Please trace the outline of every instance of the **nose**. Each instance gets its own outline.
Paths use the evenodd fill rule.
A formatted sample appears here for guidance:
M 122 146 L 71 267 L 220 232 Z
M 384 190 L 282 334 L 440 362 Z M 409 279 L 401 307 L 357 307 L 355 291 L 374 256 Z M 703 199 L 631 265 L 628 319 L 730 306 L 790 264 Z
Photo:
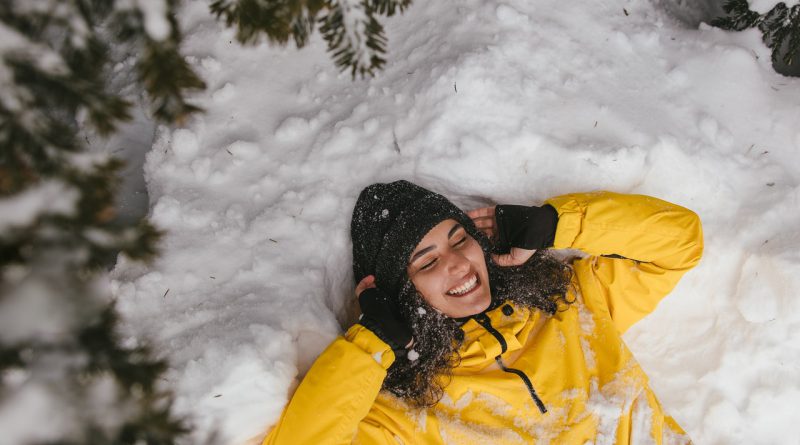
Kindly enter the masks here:
M 459 252 L 453 252 L 449 255 L 447 269 L 450 274 L 455 276 L 459 278 L 464 276 L 470 268 L 470 264 L 468 259 L 463 255 Z

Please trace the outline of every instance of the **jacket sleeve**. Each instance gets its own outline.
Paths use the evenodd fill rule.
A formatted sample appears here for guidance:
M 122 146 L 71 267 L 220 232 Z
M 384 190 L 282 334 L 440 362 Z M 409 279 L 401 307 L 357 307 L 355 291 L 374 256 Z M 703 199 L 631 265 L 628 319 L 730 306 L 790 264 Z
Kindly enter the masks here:
M 591 257 L 580 261 L 580 267 L 586 267 L 599 286 L 599 293 L 584 288 L 584 299 L 592 299 L 608 312 L 620 332 L 624 332 L 637 321 L 654 310 L 660 300 L 672 290 L 683 274 L 699 262 L 703 249 L 703 234 L 699 217 L 692 211 L 656 198 L 640 195 L 627 195 L 608 192 L 562 195 L 546 201 L 557 210 L 559 217 L 554 244 L 557 249 L 572 248 L 587 252 Z
M 262 445 L 334 445 L 351 443 L 362 419 L 367 415 L 379 392 L 386 375 L 386 371 L 395 359 L 393 351 L 370 331 L 357 323 L 342 337 L 337 338 L 317 359 L 301 382 L 277 423 L 270 431 L 264 440 Z

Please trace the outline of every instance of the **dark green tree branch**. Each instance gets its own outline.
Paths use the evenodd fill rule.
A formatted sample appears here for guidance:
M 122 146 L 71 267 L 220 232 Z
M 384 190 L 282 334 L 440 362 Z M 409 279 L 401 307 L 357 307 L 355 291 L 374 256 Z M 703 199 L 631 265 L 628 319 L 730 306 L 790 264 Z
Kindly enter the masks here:
M 755 27 L 759 29 L 762 33 L 764 43 L 772 50 L 771 58 L 774 64 L 778 61 L 782 52 L 783 54 L 782 61 L 787 65 L 792 65 L 800 52 L 800 3 L 789 7 L 783 2 L 777 4 L 767 13 L 763 14 L 750 10 L 748 0 L 728 0 L 723 7 L 728 16 L 714 19 L 711 24 L 723 29 L 739 31 Z
M 210 5 L 211 11 L 228 25 L 235 27 L 237 40 L 244 44 L 256 44 L 263 38 L 272 43 L 283 45 L 292 39 L 299 49 L 307 44 L 316 24 L 320 25 L 320 31 L 336 66 L 342 71 L 349 70 L 354 78 L 372 76 L 385 65 L 387 38 L 378 16 L 388 17 L 403 11 L 411 4 L 411 0 L 213 0 Z

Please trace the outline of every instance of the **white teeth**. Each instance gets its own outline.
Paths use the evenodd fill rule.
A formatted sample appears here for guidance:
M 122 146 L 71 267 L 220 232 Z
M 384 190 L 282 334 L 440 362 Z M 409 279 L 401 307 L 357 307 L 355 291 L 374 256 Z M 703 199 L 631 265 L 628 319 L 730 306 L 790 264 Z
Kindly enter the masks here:
M 477 275 L 473 275 L 472 278 L 462 285 L 447 292 L 448 294 L 453 295 L 458 295 L 466 293 L 472 290 L 475 286 L 477 282 Z

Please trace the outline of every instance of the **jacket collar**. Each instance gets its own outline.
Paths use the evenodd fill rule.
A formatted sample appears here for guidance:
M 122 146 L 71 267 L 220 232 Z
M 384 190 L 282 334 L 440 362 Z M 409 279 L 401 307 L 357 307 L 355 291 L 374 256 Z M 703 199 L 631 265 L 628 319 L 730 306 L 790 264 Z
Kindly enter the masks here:
M 533 309 L 522 308 L 511 302 L 504 302 L 483 312 L 489 320 L 492 328 L 498 332 L 505 340 L 507 347 L 506 354 L 520 350 L 526 342 L 531 328 L 538 323 L 528 323 L 537 320 L 543 315 L 541 311 Z M 494 359 L 503 352 L 501 345 L 496 337 L 472 317 L 467 317 L 461 327 L 464 333 L 464 341 L 458 352 L 461 358 L 458 370 L 469 372 L 477 372 L 494 363 Z M 508 305 L 512 310 L 504 308 Z

